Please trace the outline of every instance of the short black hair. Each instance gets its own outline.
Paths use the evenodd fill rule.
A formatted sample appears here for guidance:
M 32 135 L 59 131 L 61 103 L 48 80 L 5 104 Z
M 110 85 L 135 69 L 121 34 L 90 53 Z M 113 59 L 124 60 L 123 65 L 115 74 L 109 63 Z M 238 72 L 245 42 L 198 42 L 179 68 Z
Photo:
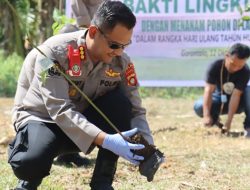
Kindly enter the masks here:
M 131 29 L 135 26 L 136 22 L 136 18 L 135 16 L 129 8 L 123 3 L 119 1 L 116 1 L 104 0 L 104 2 L 100 5 L 93 18 L 91 22 L 91 24 L 96 25 L 96 26 L 101 28 L 102 30 L 107 32 L 112 31 L 114 27 L 118 24 L 120 24 L 124 26 L 128 29 L 130 30 Z
M 235 55 L 240 59 L 244 59 L 249 58 L 250 54 L 250 50 L 249 46 L 245 45 L 246 44 L 237 43 L 233 45 L 229 50 L 229 54 L 231 55 Z

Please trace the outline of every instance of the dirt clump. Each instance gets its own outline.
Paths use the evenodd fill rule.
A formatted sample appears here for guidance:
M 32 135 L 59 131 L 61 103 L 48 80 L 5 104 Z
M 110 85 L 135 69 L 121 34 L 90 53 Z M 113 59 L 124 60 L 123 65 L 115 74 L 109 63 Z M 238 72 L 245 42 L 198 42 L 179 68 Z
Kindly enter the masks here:
M 137 134 L 134 135 L 130 137 L 130 142 L 136 144 L 142 144 L 146 147 L 145 148 L 138 150 L 133 150 L 134 154 L 139 155 L 144 157 L 144 160 L 141 161 L 139 166 L 139 170 L 140 174 L 147 177 L 147 181 L 152 181 L 156 172 L 158 169 L 161 163 L 163 163 L 165 159 L 164 154 L 153 145 L 149 144 L 146 140 L 142 135 L 137 133 Z
M 143 162 L 144 161 L 145 161 L 156 151 L 156 147 L 154 145 L 150 145 L 146 140 L 141 134 L 136 134 L 131 137 L 131 142 L 135 144 L 142 144 L 146 147 L 145 148 L 138 150 L 134 150 L 133 152 L 137 155 L 143 156 L 144 158 Z

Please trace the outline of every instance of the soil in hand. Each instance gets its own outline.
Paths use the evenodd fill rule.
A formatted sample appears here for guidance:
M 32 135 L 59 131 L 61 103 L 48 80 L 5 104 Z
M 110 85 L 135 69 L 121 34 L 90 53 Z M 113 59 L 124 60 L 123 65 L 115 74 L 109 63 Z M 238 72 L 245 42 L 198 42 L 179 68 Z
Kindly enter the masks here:
M 146 161 L 151 155 L 155 153 L 157 149 L 156 148 L 154 145 L 150 145 L 146 140 L 141 134 L 136 134 L 130 137 L 130 139 L 131 143 L 138 144 L 142 144 L 146 147 L 145 148 L 138 150 L 133 150 L 133 152 L 137 155 L 143 156 L 144 158 L 144 160 L 142 162 Z

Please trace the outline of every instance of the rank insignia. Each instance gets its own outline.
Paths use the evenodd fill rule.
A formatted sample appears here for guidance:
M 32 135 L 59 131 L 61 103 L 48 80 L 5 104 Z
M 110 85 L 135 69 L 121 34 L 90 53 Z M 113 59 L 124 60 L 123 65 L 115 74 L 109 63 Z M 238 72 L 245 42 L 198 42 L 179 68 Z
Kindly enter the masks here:
M 106 76 L 114 78 L 112 77 L 119 77 L 120 75 L 120 73 L 118 72 L 113 71 L 112 69 L 109 69 L 105 71 Z
M 85 46 L 81 46 L 83 45 L 79 46 L 80 59 L 82 60 L 86 60 L 86 50 Z
M 127 85 L 130 86 L 136 86 L 138 82 L 137 79 L 135 71 L 134 66 L 131 62 L 129 65 L 128 63 L 128 66 L 125 72 L 126 79 L 127 81 Z

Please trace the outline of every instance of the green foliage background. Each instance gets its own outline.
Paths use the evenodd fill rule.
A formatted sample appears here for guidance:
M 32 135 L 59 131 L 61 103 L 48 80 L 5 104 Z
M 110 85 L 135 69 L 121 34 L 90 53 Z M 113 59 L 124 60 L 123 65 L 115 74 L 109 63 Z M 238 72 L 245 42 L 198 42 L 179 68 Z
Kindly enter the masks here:
M 0 76 L 0 96 L 5 97 L 10 97 L 14 96 L 16 88 L 18 76 L 23 62 L 23 58 L 15 53 L 14 53 L 6 58 L 3 54 L 3 52 L 0 52 Z
M 13 52 L 15 51 L 18 55 L 24 56 L 25 52 L 24 47 L 24 38 L 28 28 L 27 26 L 31 27 L 30 26 L 30 20 L 28 16 L 30 14 L 31 10 L 30 4 L 31 4 L 29 0 L 0 0 L 0 18 L 1 16 L 0 25 L 0 46 L 4 51 L 5 55 L 9 55 Z
M 69 18 L 61 13 L 60 10 L 56 9 L 55 9 L 53 13 L 53 17 L 54 21 L 53 26 L 52 24 L 53 35 L 59 34 L 59 32 L 63 27 L 66 24 L 73 24 L 75 21 L 75 19 L 71 18 Z

